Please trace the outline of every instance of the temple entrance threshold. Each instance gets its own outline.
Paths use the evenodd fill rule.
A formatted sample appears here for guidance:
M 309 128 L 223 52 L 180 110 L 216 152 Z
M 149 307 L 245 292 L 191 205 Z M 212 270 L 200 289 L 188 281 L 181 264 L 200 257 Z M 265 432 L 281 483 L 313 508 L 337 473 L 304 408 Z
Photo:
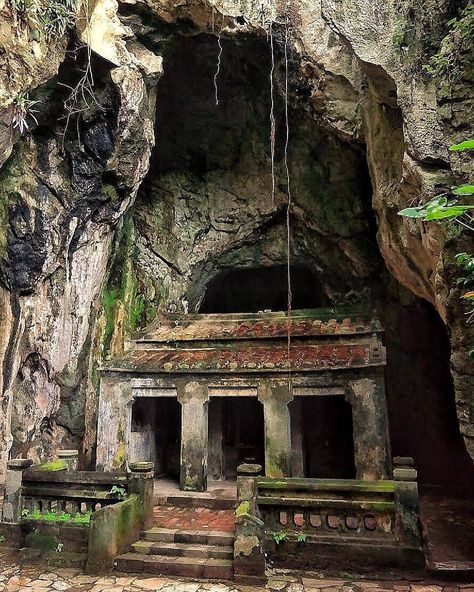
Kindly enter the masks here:
M 165 478 L 160 478 L 154 480 L 154 496 L 155 506 L 170 506 L 188 508 L 204 508 L 212 510 L 233 510 L 237 504 L 237 491 L 236 480 L 208 480 L 207 490 L 202 492 L 192 491 L 184 491 L 180 490 L 179 484 L 176 480 Z

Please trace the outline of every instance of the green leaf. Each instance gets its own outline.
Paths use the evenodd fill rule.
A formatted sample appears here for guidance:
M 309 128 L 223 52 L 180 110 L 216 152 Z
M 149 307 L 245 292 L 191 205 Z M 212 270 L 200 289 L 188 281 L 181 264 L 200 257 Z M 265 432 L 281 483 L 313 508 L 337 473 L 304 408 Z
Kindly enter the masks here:
M 424 206 L 428 212 L 430 212 L 440 207 L 443 207 L 447 205 L 448 201 L 446 196 L 445 195 L 441 195 L 436 197 L 431 200 Z
M 452 189 L 453 193 L 457 195 L 473 195 L 474 193 L 474 185 L 470 185 L 466 184 L 461 186 L 453 187 Z
M 412 208 L 407 208 L 402 210 L 398 212 L 398 215 L 411 218 L 423 218 L 427 213 L 427 211 L 422 207 L 416 207 Z
M 427 214 L 424 218 L 425 221 L 429 221 L 455 217 L 459 216 L 465 213 L 472 207 L 470 206 L 447 206 L 433 211 Z
M 451 151 L 457 151 L 469 149 L 474 149 L 474 139 L 469 139 L 471 140 L 466 140 L 460 143 L 450 146 L 449 149 Z

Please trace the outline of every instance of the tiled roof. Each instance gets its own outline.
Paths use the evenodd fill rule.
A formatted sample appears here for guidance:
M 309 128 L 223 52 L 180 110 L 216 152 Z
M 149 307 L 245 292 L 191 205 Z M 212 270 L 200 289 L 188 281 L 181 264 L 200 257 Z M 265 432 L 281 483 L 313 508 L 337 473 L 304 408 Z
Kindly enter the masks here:
M 164 315 L 135 339 L 135 346 L 120 357 L 105 363 L 104 370 L 138 373 L 201 373 L 278 372 L 291 370 L 304 371 L 316 371 L 380 365 L 385 364 L 385 352 L 380 339 L 381 326 L 378 321 L 360 315 L 350 316 L 346 312 L 325 311 L 326 317 L 319 311 L 295 311 L 290 324 L 291 336 L 289 356 L 287 338 L 288 319 L 285 313 L 261 313 L 253 315 Z

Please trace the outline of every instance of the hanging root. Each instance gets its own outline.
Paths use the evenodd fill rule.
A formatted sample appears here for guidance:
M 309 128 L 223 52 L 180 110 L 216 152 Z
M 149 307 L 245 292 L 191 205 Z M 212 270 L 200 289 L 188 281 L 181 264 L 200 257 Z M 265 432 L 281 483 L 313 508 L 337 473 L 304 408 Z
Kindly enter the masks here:
M 291 187 L 290 182 L 290 175 L 288 163 L 288 149 L 290 134 L 288 110 L 288 39 L 289 35 L 288 24 L 288 17 L 286 17 L 285 22 L 284 57 L 285 65 L 285 120 L 286 134 L 284 152 L 284 162 L 287 184 L 287 199 L 286 216 L 287 238 L 287 284 L 288 288 L 287 297 L 287 313 L 288 317 L 287 326 L 287 354 L 289 389 L 292 385 L 291 378 L 291 360 L 290 356 L 291 344 L 291 323 L 292 301 L 291 268 L 291 255 L 290 251 L 291 245 L 290 241 L 291 237 L 290 216 L 292 203 Z
M 271 158 L 271 168 L 272 190 L 272 204 L 274 207 L 275 201 L 275 144 L 276 126 L 274 108 L 274 76 L 275 62 L 273 38 L 273 32 L 272 23 L 270 20 L 269 29 L 269 34 L 271 54 L 270 88 L 270 98 L 271 102 L 270 119 L 270 136 Z
M 218 106 L 219 104 L 218 91 L 218 87 L 217 82 L 220 72 L 221 60 L 223 49 L 221 41 L 221 35 L 223 27 L 224 17 L 222 14 L 222 20 L 220 29 L 217 38 L 218 48 L 217 67 L 214 76 L 215 101 L 215 105 Z

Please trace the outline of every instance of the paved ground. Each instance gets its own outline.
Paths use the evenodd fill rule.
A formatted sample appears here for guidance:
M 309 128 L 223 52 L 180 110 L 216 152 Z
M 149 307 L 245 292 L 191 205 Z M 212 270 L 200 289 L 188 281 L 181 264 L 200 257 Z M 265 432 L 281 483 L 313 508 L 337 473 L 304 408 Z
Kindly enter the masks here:
M 228 532 L 233 532 L 235 526 L 233 510 L 212 510 L 205 508 L 185 508 L 170 506 L 156 506 L 154 509 L 154 525 L 159 527 L 172 529 L 183 528 L 191 530 L 214 530 Z
M 261 587 L 237 586 L 230 583 L 199 582 L 182 579 L 138 576 L 131 576 L 123 574 L 99 576 L 91 576 L 74 569 L 56 569 L 52 571 L 42 571 L 39 567 L 29 566 L 20 568 L 18 564 L 11 561 L 8 552 L 0 552 L 0 592 L 56 592 L 60 591 L 77 592 L 143 592 L 147 591 L 164 592 L 474 592 L 474 584 L 443 584 L 439 582 L 425 582 L 359 580 L 353 578 L 337 579 L 328 579 L 319 574 L 307 574 L 297 577 L 285 570 L 272 572 L 266 585 Z

